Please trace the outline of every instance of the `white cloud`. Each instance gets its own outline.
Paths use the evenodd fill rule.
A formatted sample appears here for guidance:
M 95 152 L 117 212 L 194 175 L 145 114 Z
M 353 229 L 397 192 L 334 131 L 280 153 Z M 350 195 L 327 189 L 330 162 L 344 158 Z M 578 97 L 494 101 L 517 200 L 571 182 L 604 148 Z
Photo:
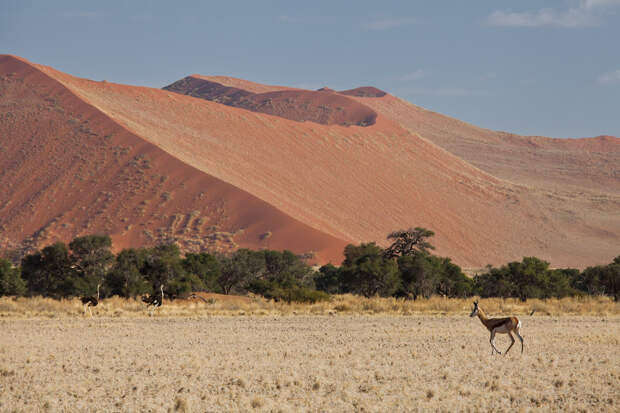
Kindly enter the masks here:
M 488 23 L 495 26 L 522 27 L 540 27 L 547 26 L 567 28 L 576 28 L 597 26 L 602 23 L 602 17 L 609 12 L 608 8 L 615 6 L 620 6 L 620 0 L 581 0 L 579 4 L 575 7 L 564 10 L 545 8 L 534 11 L 529 11 L 519 12 L 496 10 L 486 19 Z
M 419 69 L 412 72 L 408 73 L 404 75 L 399 79 L 402 81 L 412 81 L 419 80 L 425 77 L 427 75 L 426 74 L 423 70 Z
M 583 0 L 582 3 L 582 7 L 588 9 L 594 9 L 592 8 L 611 6 L 616 6 L 620 5 L 620 0 Z
M 568 28 L 573 28 L 595 26 L 600 24 L 599 18 L 581 8 L 571 9 L 565 11 L 559 11 L 551 9 L 542 9 L 535 12 L 517 12 L 495 11 L 489 16 L 488 21 L 491 25 L 500 26 L 525 27 L 531 27 L 552 26 Z
M 620 70 L 616 70 L 616 71 L 611 72 L 600 75 L 597 80 L 599 84 L 620 84 Z
M 392 18 L 380 19 L 369 22 L 364 24 L 363 27 L 366 30 L 379 31 L 387 30 L 403 26 L 415 24 L 418 22 L 415 18 L 407 17 L 403 18 Z

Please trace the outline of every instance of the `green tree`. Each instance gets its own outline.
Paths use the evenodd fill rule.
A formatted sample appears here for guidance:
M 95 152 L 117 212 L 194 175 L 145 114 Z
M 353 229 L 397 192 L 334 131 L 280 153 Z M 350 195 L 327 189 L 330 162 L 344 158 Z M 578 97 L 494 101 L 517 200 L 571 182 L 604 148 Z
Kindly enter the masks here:
M 488 272 L 474 276 L 474 291 L 482 297 L 513 297 L 517 296 L 517 287 L 509 275 L 509 271 L 507 265 L 500 268 L 494 268 L 491 266 L 487 266 L 487 271 Z
M 547 298 L 551 296 L 551 292 L 549 276 L 549 262 L 533 257 L 524 257 L 521 263 L 513 262 L 508 264 L 511 276 L 516 286 L 518 296 L 523 302 L 530 298 Z
M 375 295 L 386 296 L 392 295 L 399 288 L 399 276 L 397 263 L 392 260 L 384 258 L 384 251 L 373 242 L 365 244 L 363 243 L 358 246 L 350 244 L 345 247 L 345 259 L 341 268 L 342 274 L 341 279 L 344 292 L 349 292 L 370 297 Z
M 125 297 L 135 297 L 147 293 L 152 293 L 152 287 L 145 277 L 143 273 L 145 271 L 146 253 L 144 249 L 123 249 L 116 257 L 114 265 L 107 275 L 105 284 L 108 291 L 111 295 L 117 295 Z
M 111 251 L 112 242 L 108 235 L 90 235 L 76 238 L 70 243 L 72 266 L 77 274 L 76 283 L 76 288 L 78 293 L 84 295 L 89 295 L 94 293 L 97 289 L 97 285 L 101 283 L 114 263 L 115 258 Z
M 71 296 L 78 294 L 75 284 L 77 275 L 72 267 L 72 263 L 67 246 L 61 242 L 57 242 L 23 258 L 21 267 L 22 269 L 22 276 L 27 284 L 29 295 L 39 295 L 50 296 L 56 298 Z
M 392 244 L 385 250 L 384 254 L 386 258 L 392 258 L 400 256 L 406 256 L 420 254 L 429 254 L 429 250 L 436 249 L 427 239 L 434 236 L 434 232 L 430 230 L 420 227 L 406 229 L 404 230 L 394 231 L 387 236 L 387 240 L 393 240 Z
M 188 274 L 193 274 L 200 278 L 206 291 L 216 292 L 220 292 L 222 291 L 217 281 L 221 274 L 222 268 L 220 263 L 216 257 L 210 254 L 204 253 L 187 253 L 182 262 L 183 266 Z
M 277 301 L 282 300 L 289 302 L 293 301 L 304 302 L 313 302 L 324 299 L 329 298 L 327 294 L 314 290 L 313 285 L 313 277 L 314 273 L 311 267 L 306 264 L 301 258 L 290 251 L 286 251 L 263 250 L 262 253 L 264 260 L 264 270 L 251 278 L 247 285 L 247 289 L 252 292 Z
M 0 296 L 9 295 L 18 296 L 23 295 L 26 291 L 26 283 L 21 277 L 21 272 L 19 267 L 14 267 L 8 260 L 0 259 Z
M 428 298 L 437 292 L 441 277 L 441 270 L 438 265 L 438 261 L 434 260 L 432 256 L 426 254 L 405 255 L 398 259 L 398 266 L 403 290 L 406 294 L 411 296 L 416 300 L 420 296 Z
M 317 290 L 326 292 L 330 294 L 336 294 L 341 292 L 341 283 L 340 279 L 341 275 L 339 268 L 331 264 L 328 264 L 321 267 L 315 275 L 315 286 Z
M 472 295 L 474 286 L 473 280 L 466 276 L 458 265 L 452 263 L 450 258 L 432 257 L 435 262 L 440 274 L 437 292 L 442 295 L 449 297 L 468 297 Z
M 261 279 L 266 270 L 265 257 L 261 252 L 247 249 L 239 249 L 229 257 L 220 257 L 219 260 L 222 266 L 220 277 L 218 279 L 218 283 L 225 295 L 234 291 L 239 292 L 246 291 L 247 287 L 252 280 L 257 279 Z
M 613 297 L 616 302 L 620 299 L 620 264 L 617 263 L 620 259 L 616 258 L 613 262 L 608 265 L 601 265 L 587 268 L 580 274 L 579 278 L 575 281 L 574 286 L 578 289 L 592 295 L 607 295 Z
M 145 250 L 145 262 L 141 272 L 152 286 L 151 294 L 155 294 L 160 289 L 160 285 L 163 285 L 166 292 L 173 295 L 178 295 L 189 292 L 200 279 L 196 277 L 187 277 L 187 275 L 181 259 L 179 247 L 175 244 L 163 244 Z M 205 288 L 199 283 L 198 288 Z
M 612 263 L 607 266 L 607 270 L 603 279 L 604 285 L 606 286 L 607 294 L 613 297 L 617 303 L 620 299 L 620 256 L 616 257 Z
M 549 271 L 549 280 L 551 292 L 551 295 L 560 298 L 580 294 L 579 291 L 572 287 L 573 280 L 577 279 L 580 273 L 578 269 L 567 268 L 565 269 L 554 269 Z
M 270 281 L 275 283 L 284 288 L 295 286 L 307 285 L 311 283 L 313 273 L 312 268 L 303 262 L 300 258 L 290 251 L 286 250 L 281 252 L 270 250 L 264 250 L 263 252 L 265 263 L 265 271 L 262 277 Z

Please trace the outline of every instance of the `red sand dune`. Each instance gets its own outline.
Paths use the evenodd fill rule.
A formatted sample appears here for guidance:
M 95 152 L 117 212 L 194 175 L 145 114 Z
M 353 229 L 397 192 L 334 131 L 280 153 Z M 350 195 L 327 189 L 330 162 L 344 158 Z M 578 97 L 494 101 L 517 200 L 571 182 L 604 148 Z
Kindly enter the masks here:
M 316 252 L 316 262 L 339 261 L 345 242 L 311 228 L 276 209 L 271 205 L 231 185 L 189 166 L 124 128 L 97 109 L 82 100 L 60 83 L 26 61 L 9 56 L 0 56 L 0 146 L 0 178 L 3 188 L 0 198 L 0 247 L 15 247 L 20 245 L 40 247 L 57 240 L 70 241 L 74 236 L 103 232 L 111 234 L 116 248 L 146 245 L 175 240 L 186 251 L 214 250 L 227 251 L 237 247 L 289 249 L 299 253 Z
M 537 165 L 526 143 L 502 140 L 501 133 L 489 132 L 418 108 L 389 95 L 378 97 L 347 95 L 377 113 L 375 124 L 365 127 L 300 122 L 166 91 L 79 79 L 46 67 L 7 57 L 2 59 L 0 88 L 11 91 L 10 99 L 2 99 L 1 132 L 10 131 L 12 155 L 0 155 L 3 177 L 11 175 L 12 189 L 0 197 L 1 224 L 7 241 L 18 242 L 42 228 L 51 228 L 49 239 L 109 229 L 125 245 L 145 241 L 144 230 L 156 234 L 159 227 L 172 240 L 187 232 L 178 228 L 177 221 L 192 222 L 191 211 L 198 210 L 214 223 L 217 215 L 232 241 L 246 246 L 270 231 L 269 247 L 321 252 L 322 262 L 341 253 L 344 242 L 377 241 L 385 245 L 385 236 L 390 230 L 421 225 L 434 230 L 438 252 L 465 266 L 499 264 L 531 254 L 550 260 L 553 266 L 583 266 L 608 262 L 618 254 L 620 202 L 612 172 L 608 178 L 615 190 L 604 190 L 588 184 L 605 176 L 606 167 L 597 164 L 615 160 L 613 153 L 593 158 L 590 173 L 585 179 L 571 172 L 563 182 L 561 173 L 536 181 L 531 169 Z M 544 171 L 572 170 L 556 152 L 563 146 L 580 161 L 586 159 L 578 145 L 614 147 L 618 139 L 610 138 L 608 143 L 555 144 L 541 138 L 552 149 L 544 149 Z M 267 86 L 232 78 L 200 78 L 254 93 L 270 93 L 295 89 Z M 473 155 L 474 149 L 502 152 L 505 143 L 517 160 L 505 167 L 497 153 Z M 226 201 L 229 197 L 202 187 L 216 182 L 238 197 L 237 203 Z M 148 167 L 126 179 L 121 172 L 135 164 L 144 166 L 141 154 L 149 155 Z M 13 221 L 25 209 L 24 215 L 38 217 L 37 225 Z M 74 118 L 93 133 L 64 125 Z M 210 232 L 206 229 L 189 239 L 194 243 Z M 288 226 L 289 232 L 271 226 L 275 221 Z M 31 146 L 30 140 L 45 142 L 41 150 Z M 146 184 L 127 186 L 131 180 L 148 180 Z M 116 152 L 122 156 L 119 167 L 113 160 Z M 89 174 L 90 168 L 101 163 L 99 171 Z M 204 204 L 199 200 L 200 193 L 210 198 Z M 470 148 L 459 156 L 454 148 Z M 218 215 L 217 203 L 224 205 L 225 211 Z M 28 177 L 22 186 L 15 177 Z M 162 202 L 163 191 L 168 192 L 168 202 Z M 265 210 L 274 216 L 266 223 Z M 331 92 L 312 92 L 321 95 L 338 95 Z M 125 234 L 121 227 L 133 225 Z
M 234 107 L 277 116 L 296 121 L 310 121 L 326 125 L 352 125 L 365 126 L 372 125 L 375 121 L 377 114 L 368 107 L 349 98 L 336 93 L 323 93 L 316 91 L 293 89 L 256 93 L 235 87 L 223 85 L 203 78 L 188 76 L 162 89 L 215 102 Z

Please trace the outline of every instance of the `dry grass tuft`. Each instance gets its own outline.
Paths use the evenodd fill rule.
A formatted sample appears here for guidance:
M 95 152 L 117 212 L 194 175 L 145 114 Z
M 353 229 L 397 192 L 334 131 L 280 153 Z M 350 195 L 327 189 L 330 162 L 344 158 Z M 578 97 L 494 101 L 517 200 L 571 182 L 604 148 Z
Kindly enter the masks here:
M 174 410 L 175 412 L 186 413 L 190 413 L 191 411 L 188 402 L 184 399 L 179 397 L 175 399 Z

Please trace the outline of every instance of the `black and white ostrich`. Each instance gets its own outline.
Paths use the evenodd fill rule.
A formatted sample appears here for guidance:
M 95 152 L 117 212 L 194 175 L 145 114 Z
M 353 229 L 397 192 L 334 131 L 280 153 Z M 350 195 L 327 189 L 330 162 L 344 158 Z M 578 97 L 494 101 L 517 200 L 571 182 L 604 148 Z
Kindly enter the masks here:
M 88 309 L 92 318 L 92 312 L 91 307 L 94 307 L 98 305 L 98 302 L 100 298 L 100 284 L 101 286 L 100 282 L 97 286 L 97 297 L 91 296 L 87 296 L 81 297 L 81 302 L 83 303 L 84 307 L 84 315 L 86 315 L 86 311 L 88 307 Z
M 155 294 L 148 296 L 143 296 L 141 300 L 147 304 L 147 310 L 149 307 L 151 308 L 150 313 L 151 317 L 156 308 L 162 306 L 163 302 L 164 294 L 163 290 L 164 288 L 163 283 L 160 287 L 161 295 L 155 295 Z

